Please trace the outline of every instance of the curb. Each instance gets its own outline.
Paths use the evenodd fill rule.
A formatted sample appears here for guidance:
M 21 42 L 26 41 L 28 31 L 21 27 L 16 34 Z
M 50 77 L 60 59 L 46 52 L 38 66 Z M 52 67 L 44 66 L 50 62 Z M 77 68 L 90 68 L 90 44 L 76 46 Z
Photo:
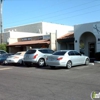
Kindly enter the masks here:
M 94 63 L 89 63 L 89 65 L 94 65 Z
M 94 61 L 94 63 L 96 63 L 100 64 L 100 61 Z

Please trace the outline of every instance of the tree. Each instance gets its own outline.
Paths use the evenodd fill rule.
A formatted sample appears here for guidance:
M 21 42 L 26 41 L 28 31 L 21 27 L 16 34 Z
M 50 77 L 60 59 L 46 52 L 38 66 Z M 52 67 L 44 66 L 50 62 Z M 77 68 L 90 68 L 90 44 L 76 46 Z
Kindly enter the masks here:
M 0 45 L 0 50 L 2 50 L 7 51 L 7 47 L 6 49 L 7 44 L 3 43 L 1 44 Z

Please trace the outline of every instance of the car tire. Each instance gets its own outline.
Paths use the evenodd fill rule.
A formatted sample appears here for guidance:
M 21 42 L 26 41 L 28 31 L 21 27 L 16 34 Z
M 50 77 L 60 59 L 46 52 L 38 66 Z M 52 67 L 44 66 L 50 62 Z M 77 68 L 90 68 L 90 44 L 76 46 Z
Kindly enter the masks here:
M 20 63 L 20 65 L 23 65 L 23 59 Z
M 89 64 L 89 60 L 88 57 L 85 61 L 85 65 L 88 65 Z
M 45 60 L 42 58 L 40 58 L 38 62 L 38 66 L 41 67 L 45 66 Z
M 69 69 L 72 67 L 72 62 L 69 60 L 66 65 L 66 68 Z

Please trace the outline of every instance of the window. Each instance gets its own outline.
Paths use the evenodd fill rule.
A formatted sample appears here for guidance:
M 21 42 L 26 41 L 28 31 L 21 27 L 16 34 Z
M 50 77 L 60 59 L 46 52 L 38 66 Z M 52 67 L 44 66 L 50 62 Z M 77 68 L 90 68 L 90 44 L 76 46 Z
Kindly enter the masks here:
M 54 53 L 52 54 L 54 55 L 63 55 L 67 52 L 65 51 L 58 51 Z
M 14 55 L 20 55 L 22 53 L 17 53 Z
M 0 51 L 0 55 L 1 54 L 7 53 L 4 51 Z
M 82 55 L 76 51 L 74 51 L 75 55 Z
M 71 56 L 75 55 L 73 51 L 69 51 L 68 54 L 70 56 Z
M 39 50 L 40 52 L 45 53 L 51 54 L 55 51 L 48 49 L 42 49 L 44 50 Z
M 25 53 L 28 54 L 33 54 L 37 51 L 35 50 L 29 50 Z
M 48 51 L 44 49 L 45 50 L 38 50 L 42 53 L 48 53 Z
M 49 52 L 51 54 L 55 52 L 52 50 L 48 50 L 48 54 Z

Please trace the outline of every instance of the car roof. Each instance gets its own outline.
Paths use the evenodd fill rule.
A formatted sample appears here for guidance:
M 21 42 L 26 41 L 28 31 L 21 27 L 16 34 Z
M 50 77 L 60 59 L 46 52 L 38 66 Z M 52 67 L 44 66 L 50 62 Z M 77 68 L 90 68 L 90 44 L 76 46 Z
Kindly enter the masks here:
M 0 50 L 1 51 L 7 52 L 4 50 Z
M 46 50 L 44 49 L 48 50 L 47 49 L 50 50 L 52 49 L 49 48 L 33 48 L 29 50 Z
M 57 50 L 57 53 L 59 51 L 63 51 L 67 52 L 72 51 L 77 51 L 75 50 Z

